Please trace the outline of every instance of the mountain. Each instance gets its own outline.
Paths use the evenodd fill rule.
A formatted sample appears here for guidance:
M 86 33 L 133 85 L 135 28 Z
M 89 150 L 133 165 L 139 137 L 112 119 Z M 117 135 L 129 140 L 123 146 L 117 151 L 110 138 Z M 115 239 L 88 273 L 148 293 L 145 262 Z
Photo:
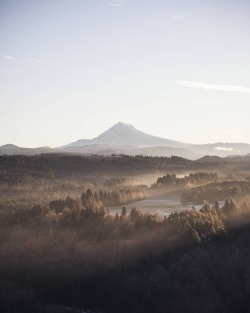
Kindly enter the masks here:
M 5 145 L 0 147 L 0 155 L 7 154 L 5 155 L 22 154 L 31 155 L 45 153 L 58 153 L 107 155 L 116 154 L 138 155 L 155 156 L 176 156 L 193 160 L 199 159 L 205 156 L 225 157 L 229 156 L 244 155 L 250 154 L 250 144 L 242 143 L 224 143 L 220 142 L 211 144 L 192 144 L 180 142 L 151 135 L 138 130 L 132 125 L 119 122 L 95 138 L 91 139 L 81 139 L 61 147 L 52 149 L 48 147 L 33 148 L 23 148 L 10 144 Z
M 32 155 L 44 153 L 48 153 L 53 152 L 53 149 L 49 147 L 28 148 L 23 148 L 12 144 L 5 144 L 7 145 L 0 146 L 0 155 Z
M 62 152 L 73 153 L 106 155 L 117 154 L 137 155 L 162 156 L 170 156 L 174 155 L 191 159 L 195 159 L 199 158 L 203 155 L 189 149 L 190 144 L 185 143 L 150 135 L 138 130 L 132 125 L 119 122 L 95 138 L 91 139 L 82 139 L 59 148 Z
M 122 154 L 135 155 L 139 154 L 153 156 L 170 156 L 175 155 L 181 157 L 192 159 L 198 159 L 206 155 L 224 157 L 232 155 L 245 155 L 250 152 L 250 145 L 243 143 L 224 143 L 220 142 L 211 144 L 207 144 L 195 145 L 176 141 L 150 135 L 138 130 L 132 125 L 119 122 L 95 138 L 91 139 L 82 139 L 59 148 L 61 151 L 71 153 L 98 154 L 108 155 L 113 154 Z
M 97 137 L 90 140 L 88 139 L 81 139 L 75 142 L 69 144 L 65 146 L 61 147 L 62 148 L 69 146 L 78 146 L 98 144 L 105 145 L 127 145 L 139 147 L 153 147 L 157 146 L 178 147 L 187 147 L 188 144 L 180 142 L 159 137 L 147 134 L 139 130 L 137 130 L 134 126 L 120 122 L 114 125 L 106 131 L 101 134 Z

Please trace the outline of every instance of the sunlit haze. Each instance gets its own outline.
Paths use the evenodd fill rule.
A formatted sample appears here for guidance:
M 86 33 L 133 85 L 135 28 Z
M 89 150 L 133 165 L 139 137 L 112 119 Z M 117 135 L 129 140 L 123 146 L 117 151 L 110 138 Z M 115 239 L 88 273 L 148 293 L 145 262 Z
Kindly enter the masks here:
M 176 1 L 154 0 L 37 0 L 0 0 L 0 145 L 10 143 L 25 147 L 51 146 L 56 147 L 83 138 L 94 138 L 119 121 L 131 124 L 140 130 L 150 134 L 179 141 L 192 143 L 231 142 L 250 142 L 250 2 L 238 0 L 180 0 Z

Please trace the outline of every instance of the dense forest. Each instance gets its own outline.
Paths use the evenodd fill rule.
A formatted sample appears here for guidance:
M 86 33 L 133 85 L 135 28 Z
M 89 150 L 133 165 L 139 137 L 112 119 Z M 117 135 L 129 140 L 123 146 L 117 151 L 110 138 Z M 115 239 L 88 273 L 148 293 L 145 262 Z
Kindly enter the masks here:
M 193 166 L 195 162 L 178 157 L 164 157 L 128 156 L 124 155 L 107 157 L 101 156 L 91 156 L 56 154 L 41 154 L 43 155 L 29 156 L 0 156 L 0 175 L 1 182 L 10 183 L 18 183 L 33 182 L 38 179 L 58 179 L 73 176 L 75 178 L 88 175 L 93 176 L 103 174 L 108 174 L 117 175 L 121 174 L 130 176 L 136 173 L 147 173 L 166 169 L 172 166 L 182 169 L 188 168 Z
M 2 157 L 0 166 L 0 311 L 7 313 L 25 312 L 50 313 L 72 312 L 139 313 L 191 312 L 217 313 L 250 312 L 250 200 L 249 170 L 244 170 L 246 162 L 208 158 L 199 161 L 201 165 L 194 166 L 195 162 L 186 163 L 183 158 L 113 157 L 109 160 L 105 157 L 89 157 L 44 155 L 31 157 Z M 205 203 L 200 210 L 194 208 L 159 216 L 153 208 L 151 213 L 144 213 L 132 204 L 129 210 L 127 204 L 145 198 L 150 187 L 156 181 L 167 189 L 169 184 L 179 184 L 185 189 L 181 198 L 184 203 Z M 139 182 L 150 176 L 148 188 Z M 216 166 L 222 162 L 220 175 L 215 172 Z M 113 161 L 115 170 L 108 175 L 104 172 L 112 167 Z M 119 214 L 107 209 L 113 206 L 119 209 Z M 92 161 L 96 172 L 88 170 Z M 158 169 L 151 178 L 152 166 Z M 208 166 L 208 161 L 218 163 Z M 141 175 L 134 178 L 134 172 Z M 125 167 L 126 175 L 121 174 Z M 188 188 L 192 184 L 198 187 Z M 187 167 L 192 168 L 187 174 Z
M 98 192 L 93 193 L 89 188 L 87 192 L 82 194 L 81 198 L 82 204 L 84 207 L 88 207 L 89 203 L 96 202 L 106 207 L 110 207 L 122 205 L 131 203 L 136 201 L 145 199 L 146 195 L 144 190 L 141 188 L 132 189 L 130 188 L 126 188 L 128 189 L 124 189 L 110 192 L 101 190 Z
M 183 176 L 185 177 L 179 177 L 174 173 L 170 173 L 161 177 L 158 177 L 156 183 L 152 185 L 152 188 L 167 187 L 169 187 L 173 189 L 187 187 L 191 185 L 200 185 L 205 184 L 210 182 L 214 182 L 218 180 L 218 174 L 216 173 L 198 172 L 194 172 L 196 173 L 191 173 L 188 175 Z
M 185 204 L 190 203 L 196 204 L 203 203 L 203 201 L 207 201 L 213 203 L 217 200 L 223 201 L 226 197 L 230 197 L 228 196 L 239 198 L 243 198 L 249 195 L 250 191 L 250 181 L 244 180 L 237 181 L 233 180 L 228 180 L 230 181 L 216 182 L 212 183 L 198 187 L 192 188 L 184 192 L 181 196 L 181 202 Z
M 89 175 L 93 176 L 106 174 L 120 176 L 118 175 L 129 176 L 139 173 L 148 173 L 158 171 L 170 173 L 180 173 L 184 171 L 199 171 L 218 172 L 226 174 L 233 171 L 240 175 L 247 175 L 249 172 L 250 157 L 234 157 L 227 158 L 211 157 L 207 156 L 195 161 L 188 160 L 180 157 L 160 157 L 138 156 L 129 156 L 123 155 L 106 157 L 104 156 L 88 156 L 78 155 L 56 154 L 43 154 L 32 156 L 17 155 L 11 156 L 0 156 L 0 183 L 18 183 L 33 182 L 39 179 L 57 179 L 73 177 L 75 178 Z
M 108 312 L 193 312 L 248 312 L 250 285 L 249 275 L 250 271 L 248 261 L 250 257 L 249 241 L 250 235 L 250 203 L 245 201 L 238 207 L 232 199 L 225 201 L 224 207 L 212 206 L 206 203 L 200 211 L 194 209 L 172 214 L 163 219 L 155 214 L 142 214 L 138 209 L 132 209 L 129 214 L 124 206 L 119 215 L 111 215 L 104 208 L 92 203 L 85 207 L 68 196 L 64 201 L 65 205 L 63 212 L 56 211 L 53 206 L 47 207 L 36 205 L 29 209 L 1 214 L 0 280 L 0 305 L 3 312 L 47 312 L 53 307 L 55 312 L 58 306 L 82 307 Z

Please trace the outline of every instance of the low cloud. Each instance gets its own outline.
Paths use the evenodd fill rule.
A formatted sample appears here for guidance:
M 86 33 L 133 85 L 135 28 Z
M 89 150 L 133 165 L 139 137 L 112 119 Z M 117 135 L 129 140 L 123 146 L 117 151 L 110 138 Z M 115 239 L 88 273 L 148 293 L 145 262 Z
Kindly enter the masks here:
M 188 16 L 188 14 L 181 14 L 183 15 L 178 15 L 173 17 L 173 20 L 177 21 L 181 21 L 187 18 Z
M 47 61 L 39 59 L 36 59 L 35 62 L 40 63 L 49 63 Z
M 119 7 L 120 7 L 123 5 L 119 3 L 114 3 L 110 2 L 105 4 L 108 6 Z
M 22 62 L 31 62 L 40 63 L 49 64 L 49 62 L 45 60 L 38 58 L 31 58 L 33 57 L 27 58 L 14 58 L 13 56 L 9 55 L 0 55 L 0 57 L 1 57 L 7 60 L 14 60 Z
M 116 7 L 121 7 L 128 2 L 125 0 L 116 0 L 118 1 L 107 2 L 106 4 L 107 6 Z
M 2 57 L 8 60 L 12 60 L 15 58 L 9 55 L 2 55 Z
M 250 93 L 250 88 L 246 87 L 230 85 L 211 84 L 204 83 L 200 82 L 188 81 L 175 81 L 174 83 L 180 86 L 182 86 L 199 89 L 205 90 L 220 91 L 229 92 L 233 92 Z
M 228 147 L 215 147 L 214 150 L 225 151 L 232 151 L 235 149 Z

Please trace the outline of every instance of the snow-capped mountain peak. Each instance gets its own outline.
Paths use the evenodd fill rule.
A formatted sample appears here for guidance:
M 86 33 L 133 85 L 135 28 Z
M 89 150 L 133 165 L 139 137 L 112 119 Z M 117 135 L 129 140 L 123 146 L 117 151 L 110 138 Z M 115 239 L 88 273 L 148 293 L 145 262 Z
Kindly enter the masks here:
M 141 147 L 158 146 L 178 147 L 186 145 L 186 144 L 171 140 L 150 135 L 138 130 L 132 125 L 121 122 L 118 122 L 107 130 L 105 131 L 97 137 L 89 140 L 82 139 L 68 145 L 73 146 L 77 146 L 98 144 L 113 145 L 129 145 Z

